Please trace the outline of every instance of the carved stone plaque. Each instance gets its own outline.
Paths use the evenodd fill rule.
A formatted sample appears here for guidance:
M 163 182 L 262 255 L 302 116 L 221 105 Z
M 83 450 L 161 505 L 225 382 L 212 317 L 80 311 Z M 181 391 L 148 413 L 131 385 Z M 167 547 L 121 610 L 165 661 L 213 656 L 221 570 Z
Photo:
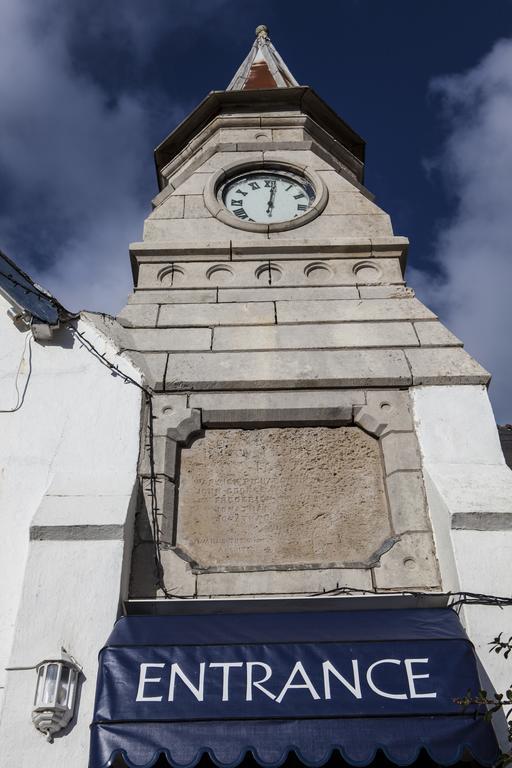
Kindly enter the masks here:
M 280 428 L 209 430 L 181 453 L 176 545 L 201 568 L 211 568 L 298 565 L 348 565 L 366 563 L 391 535 L 378 441 L 356 427 L 304 427 L 300 428 Z

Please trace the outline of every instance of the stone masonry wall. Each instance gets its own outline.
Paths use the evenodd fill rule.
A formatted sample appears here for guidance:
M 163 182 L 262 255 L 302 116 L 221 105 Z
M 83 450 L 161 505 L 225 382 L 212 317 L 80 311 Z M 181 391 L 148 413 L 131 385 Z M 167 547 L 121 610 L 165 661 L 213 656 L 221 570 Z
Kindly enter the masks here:
M 403 277 L 407 240 L 392 234 L 390 220 L 360 182 L 361 174 L 337 141 L 301 113 L 284 111 L 264 114 L 219 114 L 160 172 L 164 185 L 144 226 L 144 241 L 130 246 L 136 287 L 118 318 L 126 330 L 125 346 L 144 369 L 155 392 L 155 425 L 165 587 L 182 596 L 284 594 L 308 594 L 344 585 L 373 590 L 441 588 L 424 494 L 421 467 L 406 389 L 422 384 L 486 384 L 489 376 L 405 284 Z M 386 499 L 369 528 L 362 517 L 357 541 L 349 534 L 355 519 L 333 521 L 334 529 L 296 540 L 294 553 L 280 534 L 257 543 L 262 521 L 270 515 L 271 498 L 261 492 L 261 509 L 253 530 L 243 501 L 230 504 L 230 524 L 222 528 L 219 489 L 231 485 L 226 504 L 252 477 L 255 446 L 268 463 L 269 478 L 277 469 L 272 443 L 283 428 L 296 430 L 292 450 L 306 451 L 307 434 L 326 434 L 336 447 L 328 466 L 335 466 L 348 436 L 371 434 L 383 468 Z M 215 184 L 243 163 L 271 169 L 275 163 L 312 174 L 323 191 L 325 207 L 303 226 L 261 227 L 255 232 L 215 205 Z M 132 573 L 132 597 L 155 595 L 155 577 L 152 567 L 152 533 L 144 504 L 140 504 Z M 214 479 L 212 452 L 222 438 L 231 443 L 228 457 Z M 286 499 L 293 501 L 291 491 L 276 504 L 286 529 Z M 313 527 L 314 509 L 309 520 L 288 519 L 289 524 Z M 379 476 L 374 454 L 367 476 Z M 325 477 L 325 500 L 336 494 Z M 147 477 L 147 456 L 142 456 L 141 477 Z M 385 505 L 389 507 L 389 522 L 383 521 Z

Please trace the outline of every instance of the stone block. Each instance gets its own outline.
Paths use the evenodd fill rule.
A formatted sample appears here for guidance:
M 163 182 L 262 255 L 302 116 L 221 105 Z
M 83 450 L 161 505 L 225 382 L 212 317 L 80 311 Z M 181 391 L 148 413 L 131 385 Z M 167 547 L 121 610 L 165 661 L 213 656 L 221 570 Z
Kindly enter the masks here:
M 185 195 L 184 218 L 190 219 L 211 217 L 211 214 L 205 206 L 203 196 L 201 195 Z
M 194 303 L 215 303 L 217 299 L 217 288 L 209 290 L 185 290 L 174 289 L 158 290 L 136 290 L 128 299 L 128 304 L 171 304 Z
M 204 243 L 195 241 L 183 242 L 177 244 L 172 241 L 164 240 L 156 242 L 147 241 L 139 242 L 131 242 L 130 247 L 130 255 L 137 260 L 141 269 L 153 256 L 158 263 L 180 261 L 209 261 L 213 258 L 220 260 L 230 260 L 230 242 L 227 238 L 220 241 L 208 242 Z
M 487 384 L 491 378 L 489 373 L 481 366 L 463 349 L 459 347 L 451 348 L 423 348 L 407 350 L 407 356 L 411 369 L 414 385 L 483 384 Z
M 178 329 L 158 328 L 156 329 L 134 329 L 131 334 L 134 350 L 141 352 L 176 351 L 186 351 L 209 350 L 211 346 L 211 330 L 208 328 L 184 328 Z
M 153 414 L 156 420 L 156 424 L 160 423 L 171 417 L 176 411 L 182 411 L 187 409 L 187 395 L 183 394 L 175 395 L 159 394 L 153 397 Z M 162 434 L 166 434 L 164 431 Z
M 400 540 L 381 557 L 379 566 L 374 569 L 374 578 L 377 589 L 382 590 L 415 589 L 437 589 L 441 587 L 440 579 L 432 535 L 428 532 L 403 534 Z
M 299 128 L 273 128 L 271 137 L 273 141 L 285 142 L 304 141 L 307 137 L 303 128 L 297 127 Z
M 165 587 L 171 595 L 181 597 L 196 597 L 196 577 L 191 568 L 190 564 L 185 560 L 172 548 L 162 550 L 161 555 L 161 559 L 164 576 Z
M 371 201 L 359 191 L 354 188 L 351 192 L 334 192 L 330 194 L 328 203 L 323 214 L 324 216 L 335 215 L 360 214 L 382 214 L 383 212 L 376 204 Z
M 117 317 L 118 322 L 125 327 L 134 328 L 156 327 L 156 323 L 158 312 L 158 305 L 137 305 L 127 304 L 121 311 Z
M 197 171 L 182 181 L 177 186 L 173 194 L 178 195 L 195 195 L 200 194 L 202 195 L 204 188 L 211 176 L 211 173 L 207 172 L 197 172 Z
M 462 341 L 438 321 L 424 321 L 414 323 L 420 343 L 422 347 L 457 346 L 462 346 Z
M 366 286 L 360 285 L 358 288 L 359 295 L 361 299 L 371 299 L 414 298 L 415 294 L 413 289 L 404 285 L 395 284 L 393 285 L 384 285 Z
M 241 328 L 215 328 L 212 349 L 225 351 L 234 350 L 312 349 L 333 348 L 364 348 L 417 346 L 418 342 L 412 324 L 403 322 L 373 323 L 347 323 L 337 324 L 310 324 Z
M 161 307 L 157 326 L 185 327 L 196 326 L 212 326 L 227 325 L 231 326 L 246 325 L 265 325 L 274 323 L 274 305 L 269 302 L 254 302 L 252 303 L 229 303 L 190 305 L 183 304 L 179 305 L 166 305 Z
M 221 241 L 230 237 L 230 227 L 211 215 L 209 218 L 183 219 L 146 219 L 144 226 L 144 240 L 151 241 L 173 240 L 178 241 Z M 256 241 L 267 238 L 266 233 L 252 232 L 247 231 L 245 234 L 246 238 Z
M 311 595 L 345 587 L 372 591 L 371 571 L 363 569 L 311 569 L 309 570 L 269 570 L 242 572 L 216 573 L 198 573 L 197 578 L 197 596 L 244 595 L 307 594 Z
M 204 427 L 240 424 L 277 424 L 281 423 L 304 424 L 350 424 L 352 420 L 352 409 L 354 404 L 363 404 L 365 399 L 363 392 L 347 391 L 313 391 L 222 393 L 199 394 L 190 396 L 190 406 L 201 410 Z
M 423 479 L 421 471 L 407 471 L 403 472 L 397 471 L 387 478 L 387 488 L 389 504 L 393 527 L 396 533 L 400 534 L 410 531 L 421 531 L 430 529 L 430 522 L 426 507 Z
M 176 473 L 176 462 L 177 442 L 164 435 L 154 435 L 153 444 L 153 450 L 154 470 L 155 474 L 167 476 L 169 479 L 174 480 Z M 147 430 L 142 439 L 142 447 L 139 468 L 140 476 L 147 477 L 151 475 L 150 460 L 149 442 Z
M 167 370 L 166 391 L 189 389 L 202 390 L 287 388 L 393 386 L 406 386 L 411 383 L 409 369 L 406 362 L 404 352 L 400 350 L 388 350 L 371 349 L 367 350 L 343 350 L 218 353 L 174 354 Z
M 264 149 L 263 155 L 265 162 L 280 161 L 288 162 L 293 165 L 300 168 L 309 168 L 316 172 L 321 171 L 328 172 L 332 170 L 332 165 L 327 162 L 310 149 L 312 141 L 298 142 L 292 140 L 288 142 L 282 141 L 279 146 L 274 149 Z
M 157 512 L 157 519 L 160 530 L 160 539 L 162 544 L 170 544 L 172 540 L 174 525 L 175 503 L 175 485 L 165 475 L 157 475 L 155 485 Z M 149 478 L 142 478 L 142 485 L 145 507 L 147 512 L 147 516 L 151 527 L 153 526 L 151 507 L 152 502 L 151 489 L 151 484 Z
M 319 174 L 324 182 L 327 186 L 330 194 L 335 193 L 352 192 L 357 191 L 357 187 L 352 183 L 334 170 L 320 170 Z
M 168 354 L 158 353 L 143 353 L 130 351 L 127 355 L 134 365 L 140 369 L 144 378 L 144 383 L 148 385 L 151 389 L 159 390 L 163 389 L 165 371 L 167 364 Z
M 375 299 L 371 300 L 317 301 L 277 302 L 276 307 L 278 323 L 300 323 L 387 320 L 410 320 L 434 317 L 430 311 L 416 299 Z
M 248 151 L 239 150 L 237 145 L 233 143 L 231 151 L 216 152 L 204 163 L 199 167 L 198 172 L 203 173 L 207 172 L 211 173 L 230 166 L 234 162 L 240 163 L 245 162 L 254 162 L 263 160 L 263 152 L 258 150 Z
M 354 415 L 354 421 L 365 430 L 373 434 L 381 436 L 390 431 L 413 431 L 413 422 L 410 405 L 409 397 L 407 392 L 378 390 L 380 391 L 367 391 L 366 396 L 366 404 L 356 409 Z
M 282 239 L 294 239 L 301 240 L 305 238 L 326 238 L 335 236 L 354 237 L 354 238 L 369 237 L 392 234 L 392 229 L 389 215 L 383 213 L 379 214 L 350 214 L 326 216 L 321 215 L 299 227 L 282 231 L 270 232 L 268 236 L 271 241 L 278 241 Z
M 166 410 L 154 423 L 154 431 L 155 435 L 164 435 L 178 443 L 185 444 L 189 442 L 191 438 L 195 436 L 201 432 L 201 415 L 199 411 L 195 409 L 185 409 L 177 410 Z
M 220 135 L 221 141 L 225 141 L 235 143 L 241 142 L 262 141 L 272 141 L 272 134 L 271 129 L 262 129 L 258 126 L 253 125 L 245 128 L 241 127 L 235 128 L 222 128 L 220 131 Z
M 345 567 L 369 566 L 391 534 L 378 441 L 354 427 L 298 427 L 288 426 L 251 429 L 211 429 L 181 452 L 176 544 L 199 568 L 244 570 L 290 566 Z
M 232 240 L 232 258 L 243 259 L 248 258 L 253 259 L 263 253 L 284 259 L 293 258 L 307 258 L 307 253 L 316 258 L 320 255 L 335 258 L 372 257 L 372 240 L 368 238 L 335 237 L 325 238 L 320 241 L 312 239 L 305 238 L 299 243 L 295 240 L 280 240 L 278 244 L 269 242 L 255 245 L 250 243 L 244 243 L 235 235 Z M 379 255 L 388 255 L 384 253 Z
M 174 218 L 183 218 L 184 214 L 184 201 L 185 199 L 183 195 L 170 195 L 157 207 L 153 211 L 148 218 L 152 219 L 165 218 L 163 219 Z
M 421 467 L 419 450 L 416 435 L 412 432 L 397 433 L 392 432 L 382 437 L 381 442 L 386 472 L 387 475 L 399 470 L 419 470 Z
M 359 299 L 357 287 L 346 286 L 304 287 L 267 287 L 263 287 L 233 289 L 225 288 L 219 288 L 218 303 L 230 302 L 275 301 L 273 300 L 287 301 L 316 299 Z

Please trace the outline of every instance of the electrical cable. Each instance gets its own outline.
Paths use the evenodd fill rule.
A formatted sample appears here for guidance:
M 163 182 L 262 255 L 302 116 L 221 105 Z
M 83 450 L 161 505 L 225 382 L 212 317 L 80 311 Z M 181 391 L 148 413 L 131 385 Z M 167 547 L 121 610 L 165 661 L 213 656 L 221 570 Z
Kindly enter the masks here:
M 29 330 L 26 335 L 22 354 L 15 377 L 16 405 L 12 408 L 4 409 L 0 409 L 0 413 L 13 413 L 20 409 L 23 405 L 29 382 L 32 372 L 32 350 L 31 343 L 33 334 L 31 330 Z M 28 371 L 23 390 L 21 394 L 18 386 L 18 382 L 27 349 L 28 344 Z
M 155 471 L 153 422 L 155 417 L 153 410 L 153 394 L 151 390 L 120 370 L 119 367 L 109 361 L 104 354 L 100 353 L 86 337 L 72 325 L 68 323 L 67 327 L 75 337 L 77 337 L 82 346 L 88 351 L 103 365 L 110 370 L 112 374 L 121 378 L 124 382 L 135 386 L 143 392 L 148 412 L 148 441 L 147 445 L 149 455 L 150 481 L 151 517 L 153 529 L 155 566 L 157 573 L 157 585 L 166 599 L 194 599 L 174 594 L 167 589 L 164 582 L 164 571 L 161 558 L 161 531 L 158 519 L 159 510 L 156 489 L 157 480 Z
M 154 534 L 155 550 L 154 554 L 157 573 L 157 585 L 166 599 L 193 599 L 173 594 L 166 588 L 163 578 L 163 569 L 161 557 L 161 531 L 158 520 L 158 505 L 156 489 L 156 478 L 154 457 L 153 408 L 153 392 L 122 371 L 95 348 L 93 344 L 71 324 L 67 324 L 67 328 L 79 339 L 80 344 L 114 375 L 120 377 L 124 382 L 136 386 L 144 395 L 148 411 L 148 441 L 147 446 L 149 455 L 150 477 L 151 515 Z M 507 597 L 463 591 L 448 593 L 449 607 L 454 608 L 464 605 L 482 605 L 503 608 L 512 606 L 512 597 Z M 16 406 L 12 409 L 0 410 L 1 413 L 14 412 L 22 406 L 32 370 L 31 359 L 32 355 L 31 346 L 32 335 L 28 333 L 22 357 L 17 373 L 15 386 L 18 398 Z M 379 595 L 390 594 L 346 586 L 342 587 L 336 586 L 334 589 L 311 593 L 309 597 L 358 594 Z M 69 314 L 56 299 L 39 290 L 25 286 L 10 275 L 0 270 L 0 274 L 24 290 L 47 300 L 67 313 L 69 318 L 78 316 Z M 20 398 L 17 382 L 27 345 L 27 339 L 29 350 L 29 373 Z M 417 597 L 432 596 L 433 592 L 409 591 L 402 591 L 392 593 Z

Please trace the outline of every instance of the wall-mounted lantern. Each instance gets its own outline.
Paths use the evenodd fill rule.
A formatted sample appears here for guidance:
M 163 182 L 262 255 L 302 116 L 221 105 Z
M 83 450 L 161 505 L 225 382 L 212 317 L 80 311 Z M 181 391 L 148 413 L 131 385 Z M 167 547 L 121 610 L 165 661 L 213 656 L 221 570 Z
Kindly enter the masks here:
M 37 677 L 36 689 L 32 714 L 32 720 L 36 728 L 47 736 L 48 741 L 52 740 L 53 734 L 64 728 L 73 717 L 76 699 L 78 677 L 81 669 L 74 659 L 66 655 L 66 658 L 55 660 L 45 660 L 36 665 Z

